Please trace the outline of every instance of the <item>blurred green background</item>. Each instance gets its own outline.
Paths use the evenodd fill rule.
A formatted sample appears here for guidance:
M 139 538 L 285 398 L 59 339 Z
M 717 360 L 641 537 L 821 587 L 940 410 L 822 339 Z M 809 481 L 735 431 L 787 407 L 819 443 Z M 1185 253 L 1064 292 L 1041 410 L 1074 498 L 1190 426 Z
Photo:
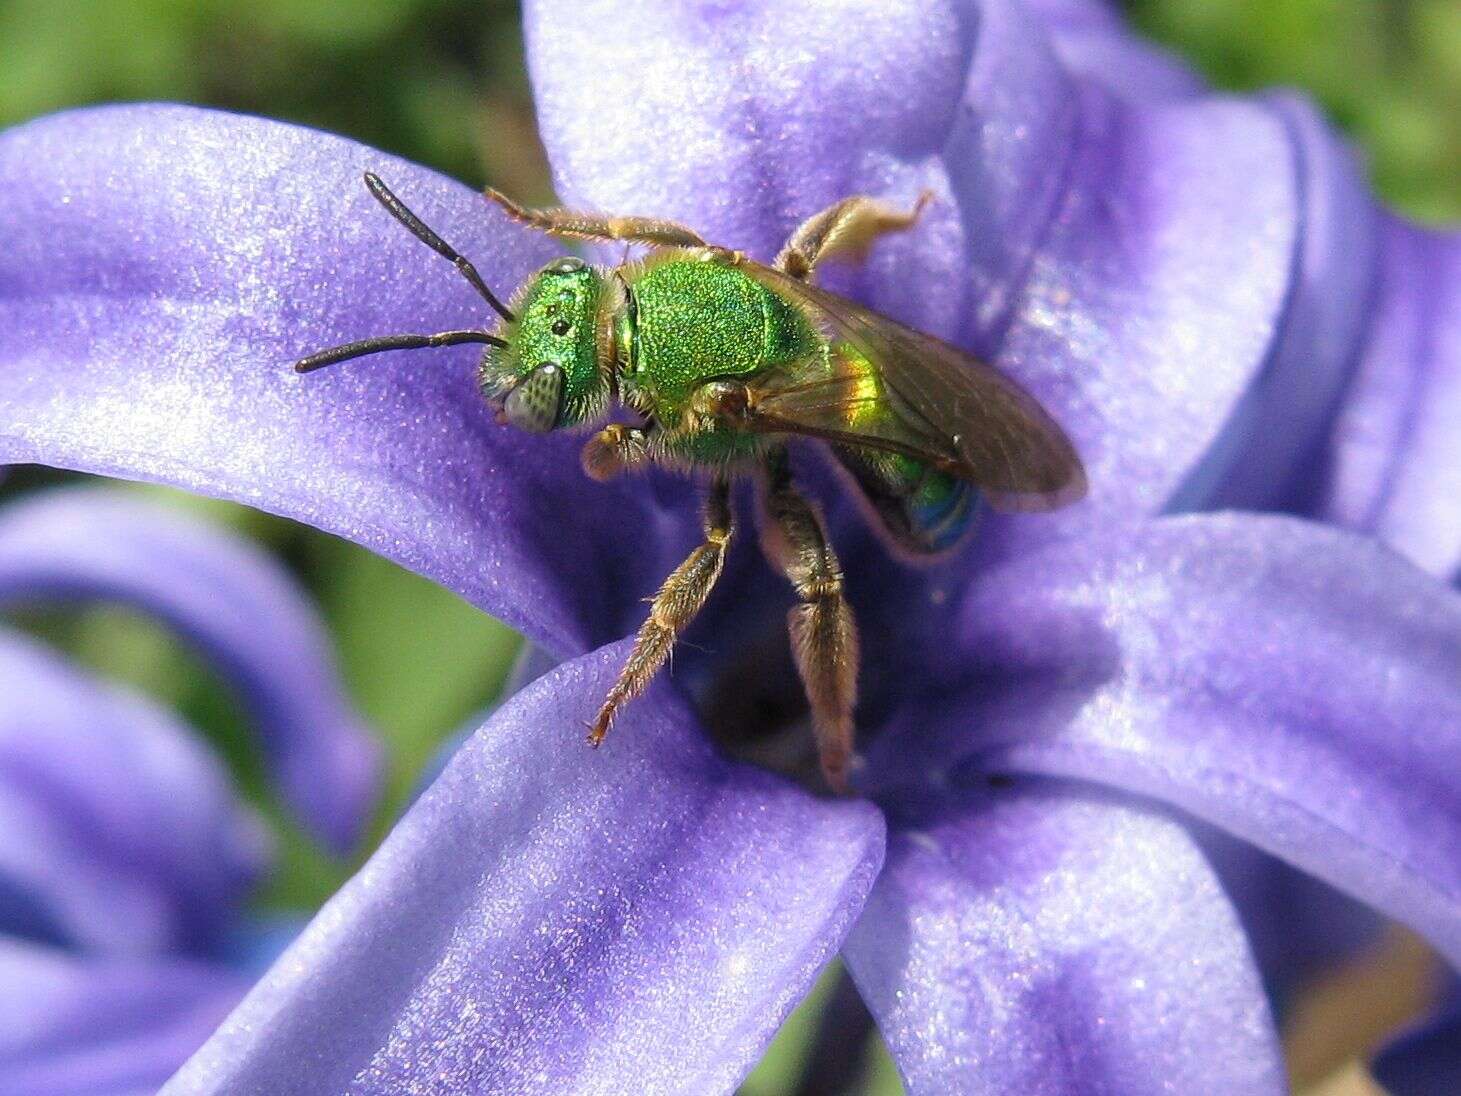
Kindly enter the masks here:
M 259 113 L 330 129 L 438 168 L 475 185 L 490 183 L 533 203 L 552 198 L 524 71 L 517 4 L 482 0 L 0 0 L 0 126 L 77 104 L 116 100 L 173 99 Z M 1461 2 L 1436 0 L 1131 0 L 1124 6 L 1141 30 L 1187 55 L 1217 85 L 1238 89 L 1284 84 L 1307 88 L 1364 149 L 1376 187 L 1388 201 L 1414 217 L 1441 222 L 1461 215 Z M 440 743 L 498 692 L 519 646 L 514 634 L 433 585 L 348 544 L 277 518 L 152 488 L 124 485 L 117 488 L 162 497 L 251 536 L 277 554 L 316 597 L 337 641 L 343 672 L 356 701 L 390 748 L 390 794 L 377 831 L 382 833 Z M 350 866 L 331 863 L 286 823 L 270 798 L 237 706 L 206 667 L 157 626 L 121 610 L 97 606 L 77 611 L 27 611 L 19 622 L 105 674 L 134 683 L 174 705 L 210 735 L 282 836 L 283 867 L 259 902 L 271 907 L 313 908 L 343 879 Z M 804 1058 L 831 980 L 825 980 L 814 1003 L 795 1016 L 746 1090 L 766 1094 L 783 1092 Z M 0 485 L 0 500 L 76 477 L 28 468 Z M 890 1065 L 874 1045 L 865 1070 L 870 1091 L 898 1092 Z

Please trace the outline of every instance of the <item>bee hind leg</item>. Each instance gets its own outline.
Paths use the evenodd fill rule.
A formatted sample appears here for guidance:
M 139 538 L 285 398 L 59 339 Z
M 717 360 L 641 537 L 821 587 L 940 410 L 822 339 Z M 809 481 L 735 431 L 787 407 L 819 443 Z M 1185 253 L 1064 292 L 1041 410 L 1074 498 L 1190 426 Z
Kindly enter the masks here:
M 801 280 L 809 280 L 819 262 L 839 258 L 860 258 L 877 238 L 887 233 L 904 230 L 913 225 L 933 196 L 932 191 L 924 191 L 909 210 L 898 209 L 878 199 L 862 195 L 845 198 L 808 218 L 798 227 L 774 262 L 776 269 Z
M 843 592 L 843 575 L 818 510 L 794 488 L 784 450 L 770 456 L 766 465 L 766 508 L 770 523 L 763 534 L 763 547 L 769 559 L 785 573 L 802 602 L 787 614 L 792 650 L 809 702 L 822 771 L 831 788 L 840 795 L 848 792 L 848 774 L 853 756 L 858 647 L 857 627 Z
M 495 189 L 486 188 L 483 195 L 498 205 L 514 220 L 553 236 L 570 239 L 616 241 L 659 247 L 703 248 L 709 245 L 700 236 L 689 228 L 667 220 L 627 216 L 613 216 L 568 210 L 560 208 L 534 209 L 522 206 Z
M 668 659 L 678 635 L 700 610 L 721 574 L 734 527 L 729 481 L 717 478 L 707 496 L 704 513 L 704 541 L 666 579 L 652 601 L 649 617 L 640 629 L 630 655 L 589 729 L 589 742 L 596 746 L 602 742 L 619 707 L 641 694 Z

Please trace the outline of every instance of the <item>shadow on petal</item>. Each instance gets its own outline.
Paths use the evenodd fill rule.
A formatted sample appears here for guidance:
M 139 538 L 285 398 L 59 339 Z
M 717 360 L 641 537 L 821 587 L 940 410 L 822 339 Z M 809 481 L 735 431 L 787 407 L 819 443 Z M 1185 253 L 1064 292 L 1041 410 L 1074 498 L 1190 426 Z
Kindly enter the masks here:
M 1384 1048 L 1375 1059 L 1373 1067 L 1376 1078 L 1391 1096 L 1450 1096 L 1461 1076 L 1461 980 L 1453 974 L 1447 1001 L 1434 1017 L 1404 1033 Z

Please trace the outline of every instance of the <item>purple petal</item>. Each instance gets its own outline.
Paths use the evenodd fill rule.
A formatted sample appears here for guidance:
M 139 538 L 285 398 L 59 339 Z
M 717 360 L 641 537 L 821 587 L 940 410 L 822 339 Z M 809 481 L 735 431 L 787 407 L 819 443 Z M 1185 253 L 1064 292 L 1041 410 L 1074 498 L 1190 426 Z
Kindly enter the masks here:
M 1454 581 L 1461 577 L 1461 390 L 1461 234 L 1432 232 L 1388 217 L 1383 225 L 1373 318 L 1358 363 L 1356 375 L 1334 427 L 1329 456 L 1329 488 L 1313 509 L 1314 516 L 1378 535 L 1430 571 Z
M 95 1096 L 143 1096 L 154 1092 L 203 1041 L 241 996 L 247 985 L 235 975 L 214 967 L 178 960 L 137 961 L 75 957 L 41 947 L 0 939 L 0 1043 L 0 1096 L 58 1096 L 85 1093 Z
M 288 363 L 308 351 L 369 335 L 479 325 L 491 318 L 469 286 L 382 210 L 361 185 L 361 169 L 377 170 L 419 214 L 476 261 L 485 279 L 505 292 L 555 251 L 544 238 L 518 229 L 469 190 L 424 169 L 345 140 L 288 125 L 183 107 L 135 106 L 73 112 L 41 120 L 0 135 L 0 237 L 0 462 L 32 461 L 166 483 L 276 511 L 346 536 L 448 586 L 561 655 L 618 635 L 668 564 L 690 515 L 664 515 L 639 485 L 594 485 L 578 472 L 575 438 L 530 439 L 490 423 L 490 411 L 475 391 L 472 347 L 346 364 L 319 376 L 296 377 Z M 563 514 L 594 535 L 565 535 Z
M 1183 59 L 1130 30 L 1113 5 L 1097 0 L 1026 0 L 1027 5 L 1037 12 L 1048 29 L 1054 46 L 1066 68 L 1135 101 L 1193 97 L 1207 89 L 1204 83 Z
M 1380 265 L 1381 223 L 1355 153 L 1334 134 L 1311 102 L 1290 94 L 1270 96 L 1269 105 L 1288 127 L 1297 150 L 1303 209 L 1300 223 L 1301 239 L 1291 293 L 1273 349 L 1243 409 L 1233 417 L 1206 463 L 1206 476 L 1220 484 L 1205 501 L 1203 485 L 1191 485 L 1191 494 L 1211 508 L 1304 508 L 1321 478 L 1319 455 L 1340 399 L 1353 377 L 1357 352 L 1370 322 Z
M 930 716 L 904 718 L 912 733 L 875 744 L 887 779 L 976 754 L 979 768 L 1081 777 L 1160 797 L 1220 826 L 1423 932 L 1453 958 L 1461 957 L 1461 597 L 1374 542 L 1290 518 L 1216 515 L 1156 520 L 1140 528 L 1031 555 L 984 577 L 965 602 L 955 645 L 971 654 L 962 679 L 964 695 Z
M 352 849 L 375 806 L 381 750 L 344 699 L 328 640 L 305 595 L 263 552 L 172 510 L 100 489 L 54 492 L 0 511 L 0 604 L 27 599 L 107 599 L 129 603 L 170 623 L 203 652 L 236 687 L 256 720 L 265 755 L 281 782 L 285 799 L 338 852 Z
M 1275 348 L 1253 393 L 1253 414 L 1238 414 L 1220 448 L 1234 463 L 1233 480 L 1209 506 L 1280 507 L 1377 534 L 1427 569 L 1455 580 L 1461 576 L 1461 510 L 1452 504 L 1461 485 L 1461 446 L 1456 442 L 1461 403 L 1461 233 L 1421 229 L 1379 213 L 1353 153 L 1307 99 L 1282 93 L 1270 99 L 1291 130 L 1297 150 L 1304 209 L 1299 224 L 1303 240 L 1291 298 Z M 1112 6 L 1095 0 L 1034 0 L 1066 67 L 1134 99 L 1159 100 L 1197 95 L 1202 86 L 1190 70 L 1125 28 Z
M 347 884 L 169 1088 L 174 1092 L 397 1092 L 424 1077 L 448 1092 L 730 1092 L 849 930 L 882 862 L 882 818 L 865 803 L 822 803 L 761 771 L 727 763 L 712 754 L 684 712 L 658 692 L 630 709 L 599 752 L 584 747 L 582 726 L 617 671 L 628 647 L 621 643 L 564 665 L 517 694 L 454 758 L 357 877 Z
M 1286 1091 L 1276 1035 L 1245 938 L 1217 880 L 1183 828 L 1154 814 L 1114 803 L 1077 787 L 1033 781 L 1007 790 L 964 792 L 932 821 L 898 832 L 890 840 L 888 863 L 843 953 L 912 1094 L 1006 1094 L 1229 1092 L 1253 1095 Z
M 0 928 L 113 955 L 138 955 L 214 947 L 230 923 L 245 892 L 257 879 L 266 856 L 260 824 L 235 800 L 225 771 L 187 729 L 142 698 L 87 679 L 44 650 L 9 634 L 0 633 L 0 860 L 0 890 L 11 915 Z
M 1369 907 L 1222 830 L 1189 818 L 1185 822 L 1235 907 L 1267 989 L 1281 1014 L 1294 1000 L 1294 993 L 1378 941 L 1387 921 Z
M 1073 435 L 1091 477 L 1091 499 L 1059 516 L 1005 521 L 1024 536 L 1046 538 L 1113 516 L 1160 510 L 1194 472 L 1259 371 L 1282 313 L 1298 240 L 1295 147 L 1284 121 L 1263 105 L 1213 97 L 1154 105 L 1125 103 L 1062 68 L 1039 19 L 1007 0 L 956 6 L 936 0 L 853 0 L 805 5 L 586 2 L 539 0 L 526 6 L 529 54 L 544 135 L 564 198 L 610 210 L 680 217 L 717 240 L 767 259 L 799 219 L 850 193 L 871 192 L 905 204 L 926 187 L 938 197 L 919 227 L 881 243 L 862 272 L 834 283 L 893 315 L 989 354 L 1038 394 Z

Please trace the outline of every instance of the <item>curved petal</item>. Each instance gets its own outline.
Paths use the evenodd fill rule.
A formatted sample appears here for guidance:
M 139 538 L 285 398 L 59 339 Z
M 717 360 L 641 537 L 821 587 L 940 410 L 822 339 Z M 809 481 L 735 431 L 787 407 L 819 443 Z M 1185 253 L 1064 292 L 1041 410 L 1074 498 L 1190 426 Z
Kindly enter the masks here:
M 1312 102 L 1292 94 L 1273 94 L 1265 101 L 1288 128 L 1298 155 L 1302 197 L 1299 252 L 1289 299 L 1269 356 L 1248 397 L 1218 439 L 1201 472 L 1205 481 L 1191 482 L 1181 494 L 1204 508 L 1305 509 L 1324 480 L 1322 450 L 1340 399 L 1353 378 L 1359 351 L 1371 323 L 1381 265 L 1382 219 L 1353 150 L 1333 132 Z
M 1132 31 L 1113 5 L 1102 0 L 1025 0 L 1037 12 L 1049 30 L 1055 47 L 1063 63 L 1073 72 L 1100 83 L 1129 99 L 1154 100 L 1190 97 L 1207 90 L 1203 81 L 1183 59 Z
M 1184 823 L 1213 869 L 1236 910 L 1268 992 L 1281 1017 L 1295 1001 L 1295 993 L 1346 960 L 1354 959 L 1364 948 L 1376 945 L 1388 921 L 1375 910 L 1221 829 L 1188 817 Z
M 243 994 L 247 984 L 236 975 L 216 967 L 173 959 L 149 961 L 83 958 L 0 938 L 0 1043 L 0 1096 L 68 1096 L 82 1092 L 96 1096 L 143 1096 L 154 1092 L 203 1041 Z
M 1006 788 L 957 793 L 933 817 L 892 834 L 886 867 L 843 953 L 912 1094 L 1020 1094 L 1054 1096 L 1080 1091 L 1130 1094 L 1222 1091 L 1254 1095 L 1286 1092 L 1283 1066 L 1262 986 L 1233 910 L 1198 849 L 1180 826 L 1152 813 L 1114 802 L 1079 787 L 1031 780 Z
M 540 124 L 562 198 L 616 212 L 653 214 L 684 220 L 710 239 L 769 261 L 799 219 L 858 189 L 871 188 L 902 201 L 943 173 L 930 161 L 954 124 L 974 45 L 978 15 L 946 0 L 902 0 L 881 4 L 852 0 L 807 5 L 589 0 L 537 0 L 525 5 L 524 26 Z M 951 218 L 944 215 L 935 232 L 946 252 L 959 246 Z
M 257 880 L 267 855 L 259 822 L 235 799 L 226 773 L 190 732 L 145 699 L 85 678 L 43 649 L 12 635 L 0 632 L 0 845 L 0 886 L 10 915 L 0 929 L 99 952 L 126 956 L 211 948 L 220 943 L 246 890 Z
M 0 510 L 0 609 L 10 602 L 37 598 L 106 599 L 129 603 L 168 622 L 199 648 L 237 688 L 255 719 L 266 757 L 282 785 L 284 798 L 338 852 L 350 851 L 370 817 L 379 789 L 380 749 L 343 697 L 329 642 L 306 597 L 265 553 L 173 510 L 101 489 L 55 491 Z
M 299 378 L 288 364 L 308 351 L 370 335 L 479 325 L 491 316 L 466 283 L 387 215 L 359 182 L 362 169 L 377 170 L 421 216 L 478 263 L 485 280 L 505 291 L 555 251 L 543 238 L 518 230 L 467 188 L 380 152 L 316 131 L 229 114 L 172 106 L 132 106 L 80 111 L 47 118 L 0 134 L 0 238 L 0 462 L 38 462 L 176 485 L 295 517 L 357 541 L 452 589 L 562 655 L 620 635 L 639 595 L 665 571 L 660 556 L 692 515 L 666 515 L 633 485 L 593 485 L 578 470 L 575 438 L 531 438 L 493 425 L 473 382 L 471 348 L 398 354 Z M 564 536 L 563 513 L 573 513 L 585 535 Z
M 1277 344 L 1251 395 L 1252 407 L 1239 410 L 1216 445 L 1220 459 L 1207 460 L 1197 471 L 1210 483 L 1229 462 L 1233 479 L 1203 507 L 1258 506 L 1285 509 L 1377 534 L 1427 569 L 1454 580 L 1461 576 L 1461 512 L 1451 503 L 1461 486 L 1461 319 L 1461 234 L 1417 228 L 1380 212 L 1351 150 L 1306 98 L 1281 92 L 1268 98 L 1290 129 L 1302 174 L 1301 255 Z M 1113 6 L 1096 0 L 1032 0 L 1064 65 L 1074 74 L 1092 79 L 1131 99 L 1150 101 L 1194 96 L 1203 89 L 1193 71 L 1127 28 Z
M 963 606 L 958 646 L 970 653 L 963 701 L 950 704 L 942 720 L 908 722 L 916 731 L 876 745 L 888 780 L 897 766 L 907 774 L 946 764 L 961 753 L 983 769 L 1079 776 L 1168 800 L 1417 928 L 1454 959 L 1461 958 L 1461 598 L 1392 552 L 1368 540 L 1291 518 L 1230 514 L 1162 519 L 1130 531 L 1032 555 L 985 577 Z
M 1383 224 L 1379 280 L 1372 321 L 1360 355 L 1356 377 L 1334 422 L 1328 457 L 1328 485 L 1310 511 L 1318 518 L 1376 534 L 1428 570 L 1455 582 L 1461 575 L 1461 507 L 1455 503 L 1461 490 L 1461 234 L 1430 231 L 1388 217 Z
M 1287 302 L 1299 239 L 1295 155 L 1289 132 L 1277 117 L 1260 105 L 1216 98 L 1146 107 L 1112 104 L 1087 95 L 1086 130 L 1072 172 L 1070 194 L 1036 260 L 1000 357 L 1058 412 L 1081 452 L 1092 485 L 1089 501 L 1051 515 L 1017 517 L 1003 524 L 1007 551 L 1027 551 L 1034 542 L 1087 533 L 1112 521 L 1202 502 L 1192 485 L 1201 481 L 1228 422 L 1243 409 L 1270 351 Z
M 882 818 L 866 803 L 821 803 L 764 772 L 726 763 L 711 753 L 682 710 L 659 692 L 630 709 L 599 752 L 585 748 L 581 729 L 628 649 L 621 643 L 560 667 L 520 692 L 458 752 L 357 877 L 347 884 L 166 1091 L 395 1093 L 421 1075 L 450 1091 L 729 1093 L 842 940 L 873 882 L 884 851 Z
M 408 803 L 416 801 L 439 778 L 452 758 L 492 716 L 500 706 L 530 683 L 552 671 L 560 663 L 540 647 L 527 642 L 521 648 L 497 697 L 486 707 L 468 718 L 455 730 L 444 737 L 429 760 L 417 775 Z
M 1264 105 L 1214 97 L 1150 104 L 1124 102 L 1061 67 L 1040 19 L 1011 1 L 910 0 L 779 5 L 537 0 L 525 6 L 529 57 L 544 135 L 564 198 L 601 208 L 682 218 L 719 242 L 768 258 L 800 219 L 851 193 L 868 192 L 906 203 L 927 187 L 937 198 L 917 227 L 880 243 L 860 272 L 832 283 L 888 313 L 988 354 L 1039 395 L 1071 433 L 1088 467 L 1089 500 L 1058 515 L 990 522 L 1007 537 L 1048 539 L 1117 516 L 1152 513 L 1164 507 L 1194 470 L 1260 370 L 1284 307 L 1298 239 L 1297 155 L 1286 124 Z

